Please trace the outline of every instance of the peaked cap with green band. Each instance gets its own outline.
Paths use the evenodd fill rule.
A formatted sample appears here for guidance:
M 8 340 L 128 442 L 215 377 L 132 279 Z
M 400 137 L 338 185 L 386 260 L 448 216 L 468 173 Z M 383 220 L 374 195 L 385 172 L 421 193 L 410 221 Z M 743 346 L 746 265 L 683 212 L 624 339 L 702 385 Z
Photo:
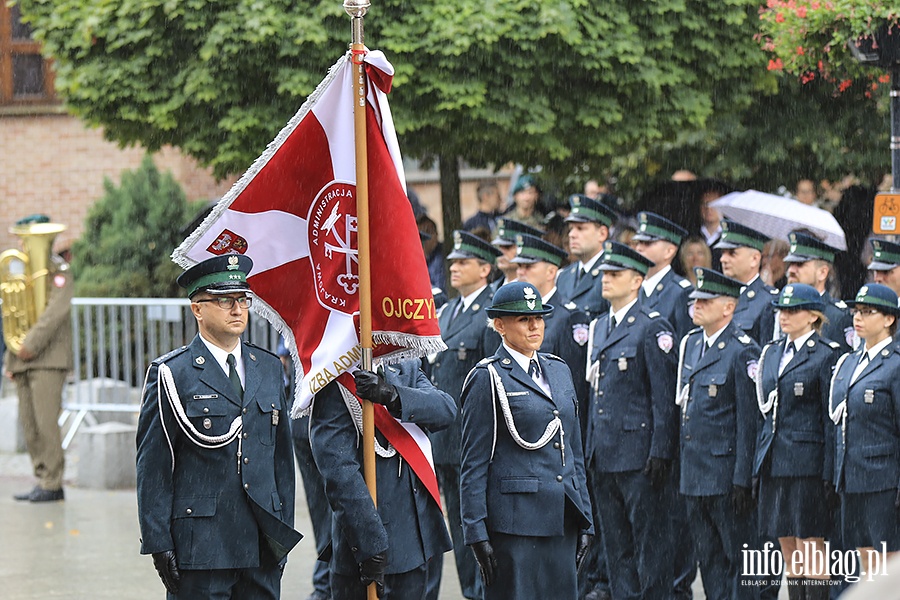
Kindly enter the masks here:
M 493 265 L 496 259 L 501 253 L 498 249 L 480 238 L 466 231 L 457 230 L 453 232 L 454 248 L 447 257 L 448 260 L 475 258 Z
M 510 260 L 511 263 L 522 264 L 532 264 L 540 261 L 544 261 L 559 267 L 567 257 L 566 251 L 536 236 L 525 234 L 518 234 L 516 237 L 517 253 L 516 257 Z
M 723 219 L 720 224 L 722 229 L 720 241 L 713 247 L 717 249 L 734 249 L 740 247 L 748 247 L 762 252 L 765 243 L 771 238 L 756 230 L 728 219 Z
M 873 251 L 873 257 L 871 262 L 868 267 L 868 270 L 879 271 L 888 271 L 900 265 L 900 244 L 878 239 L 870 239 Z
M 221 294 L 250 291 L 250 287 L 247 281 L 248 274 L 252 270 L 253 262 L 248 256 L 236 254 L 227 254 L 206 259 L 180 274 L 177 280 L 178 285 L 188 290 L 187 297 L 192 297 L 197 293 L 204 291 L 211 294 Z
M 695 290 L 689 296 L 689 298 L 696 299 L 709 299 L 721 296 L 727 296 L 735 298 L 739 297 L 744 284 L 738 281 L 728 277 L 721 273 L 707 268 L 699 267 L 695 267 L 694 271 L 696 276 L 697 281 Z
M 567 222 L 592 222 L 611 227 L 617 218 L 616 214 L 609 206 L 598 200 L 592 199 L 582 194 L 574 194 L 569 197 L 570 215 L 564 220 Z
M 813 260 L 823 260 L 830 263 L 834 262 L 835 256 L 839 250 L 809 235 L 795 231 L 789 234 L 790 249 L 789 254 L 782 260 L 789 263 L 801 263 Z
M 496 223 L 497 229 L 497 237 L 491 241 L 491 244 L 497 246 L 509 246 L 516 245 L 516 235 L 521 234 L 526 234 L 541 237 L 544 233 L 542 230 L 509 218 L 502 217 L 497 219 Z
M 524 282 L 515 281 L 501 286 L 493 296 L 492 305 L 484 310 L 490 319 L 506 316 L 531 315 L 543 315 L 551 313 L 555 308 L 550 305 L 543 305 L 541 297 L 535 286 Z
M 604 244 L 604 248 L 598 268 L 604 271 L 619 271 L 627 269 L 633 270 L 644 276 L 655 263 L 651 261 L 630 247 L 621 243 L 607 240 Z
M 638 214 L 638 230 L 632 239 L 636 241 L 653 242 L 659 240 L 667 241 L 679 247 L 684 237 L 688 236 L 688 231 L 677 224 L 655 213 L 644 211 Z
M 892 289 L 885 285 L 872 283 L 862 286 L 853 300 L 847 300 L 846 304 L 855 307 L 859 305 L 871 306 L 891 315 L 900 316 L 900 306 L 898 306 L 898 296 Z

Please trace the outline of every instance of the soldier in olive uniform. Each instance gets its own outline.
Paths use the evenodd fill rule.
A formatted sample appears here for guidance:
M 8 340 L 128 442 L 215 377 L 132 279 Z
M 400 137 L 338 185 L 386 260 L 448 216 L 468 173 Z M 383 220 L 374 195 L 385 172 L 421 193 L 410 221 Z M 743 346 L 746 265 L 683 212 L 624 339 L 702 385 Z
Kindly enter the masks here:
M 712 600 L 748 599 L 758 597 L 754 585 L 741 585 L 742 546 L 756 547 L 756 522 L 751 486 L 754 451 L 759 417 L 756 404 L 755 381 L 760 347 L 732 321 L 743 284 L 711 269 L 696 268 L 697 288 L 690 296 L 696 300 L 693 319 L 698 326 L 682 339 L 680 346 L 676 404 L 681 407 L 680 456 L 680 491 L 686 498 L 690 523 L 706 597 Z
M 7 375 L 15 383 L 19 401 L 19 420 L 22 425 L 27 449 L 31 459 L 33 472 L 39 483 L 31 490 L 14 496 L 17 501 L 43 502 L 63 500 L 64 454 L 61 443 L 61 434 L 58 422 L 62 404 L 62 397 L 66 377 L 73 365 L 71 306 L 74 285 L 66 263 L 57 257 L 53 257 L 47 277 L 49 293 L 48 302 L 41 315 L 28 331 L 18 352 L 7 347 L 4 361 Z M 35 215 L 17 221 L 16 226 L 49 223 L 49 218 L 43 215 Z
M 790 250 L 784 261 L 788 266 L 788 283 L 802 283 L 816 288 L 822 296 L 825 306 L 825 314 L 827 321 L 822 331 L 822 336 L 839 344 L 841 353 L 852 351 L 858 341 L 855 335 L 852 320 L 846 303 L 842 300 L 834 300 L 826 290 L 829 277 L 833 269 L 834 257 L 839 250 L 824 243 L 812 236 L 798 231 L 789 233 Z
M 294 528 L 295 477 L 288 404 L 283 383 L 283 368 L 278 356 L 241 340 L 252 299 L 246 278 L 253 265 L 249 257 L 231 254 L 202 261 L 180 275 L 177 283 L 187 289 L 199 333 L 190 344 L 154 360 L 147 371 L 137 434 L 137 501 L 142 540 L 141 554 L 150 554 L 171 599 L 197 600 L 206 598 L 279 599 L 281 578 L 287 554 L 302 537 Z
M 874 282 L 885 285 L 890 288 L 896 293 L 900 294 L 900 258 L 900 244 L 884 240 L 877 239 L 869 240 L 872 246 L 873 255 L 872 259 L 867 269 L 872 272 Z
M 669 506 L 673 503 L 672 461 L 676 458 L 677 415 L 674 403 L 676 358 L 673 328 L 660 313 L 643 308 L 640 297 L 642 281 L 652 262 L 629 247 L 616 242 L 607 241 L 598 267 L 603 271 L 602 288 L 604 297 L 610 302 L 610 310 L 592 322 L 589 352 L 589 377 L 592 389 L 586 454 L 595 504 L 595 512 L 599 519 L 609 572 L 610 588 L 613 598 L 669 599 L 673 592 L 672 522 Z
M 502 217 L 497 220 L 497 235 L 491 242 L 501 253 L 496 260 L 496 266 L 502 275 L 491 283 L 491 288 L 494 292 L 501 286 L 515 280 L 518 266 L 510 261 L 517 255 L 516 236 L 520 234 L 526 234 L 541 238 L 544 231 L 506 217 Z
M 720 240 L 714 247 L 722 250 L 721 261 L 722 273 L 744 284 L 733 319 L 734 323 L 744 331 L 761 346 L 771 341 L 775 332 L 775 320 L 772 302 L 777 298 L 778 290 L 766 284 L 760 277 L 760 272 L 763 248 L 769 237 L 753 229 L 724 218 L 721 224 L 722 232 Z
M 570 224 L 569 235 L 569 252 L 579 260 L 561 270 L 557 281 L 557 285 L 561 298 L 565 300 L 567 308 L 583 312 L 588 322 L 608 310 L 609 304 L 602 296 L 600 281 L 602 272 L 597 268 L 604 244 L 609 237 L 611 229 L 617 218 L 616 213 L 601 200 L 595 200 L 580 194 L 573 194 L 569 199 L 571 210 L 570 214 L 565 220 Z
M 493 294 L 487 279 L 500 251 L 474 235 L 461 231 L 454 231 L 454 250 L 447 256 L 450 263 L 450 284 L 460 294 L 444 305 L 438 319 L 442 337 L 448 349 L 432 357 L 430 372 L 432 381 L 437 388 L 451 395 L 458 402 L 465 376 L 481 359 L 492 354 L 500 344 L 500 337 L 487 327 L 486 307 L 490 305 Z M 481 593 L 475 560 L 463 539 L 459 505 L 460 422 L 457 418 L 447 429 L 431 434 L 437 478 L 444 498 L 462 594 L 467 598 L 481 598 Z M 439 582 L 433 582 L 430 594 L 436 594 Z

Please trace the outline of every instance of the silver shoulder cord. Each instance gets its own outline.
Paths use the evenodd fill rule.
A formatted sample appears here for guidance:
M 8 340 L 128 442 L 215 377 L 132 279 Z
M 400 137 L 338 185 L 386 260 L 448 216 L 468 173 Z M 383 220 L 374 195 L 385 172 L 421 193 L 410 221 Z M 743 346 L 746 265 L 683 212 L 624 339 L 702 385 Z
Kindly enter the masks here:
M 835 425 L 841 422 L 842 438 L 842 442 L 846 448 L 846 427 L 847 411 L 846 407 L 847 401 L 846 397 L 841 400 L 836 407 L 832 408 L 833 402 L 834 383 L 838 373 L 842 365 L 851 353 L 845 353 L 839 359 L 833 371 L 829 388 L 829 402 L 828 406 L 829 412 L 829 416 Z
M 682 408 L 682 416 L 686 413 L 688 400 L 690 389 L 690 384 L 685 384 L 682 388 L 682 375 L 684 364 L 685 349 L 690 334 L 686 334 L 681 340 L 679 346 L 679 356 L 676 387 L 676 393 L 675 404 Z
M 213 449 L 226 446 L 238 438 L 237 458 L 238 462 L 238 472 L 240 472 L 240 461 L 242 453 L 242 440 L 240 436 L 242 429 L 242 414 L 238 415 L 232 422 L 227 433 L 217 436 L 208 436 L 199 432 L 190 421 L 185 412 L 184 407 L 179 397 L 171 369 L 164 363 L 159 366 L 158 373 L 158 401 L 160 409 L 160 416 L 162 421 L 162 390 L 165 389 L 165 394 L 176 418 L 176 421 L 189 440 L 197 446 L 208 449 Z M 174 468 L 174 453 L 173 455 L 173 470 Z
M 514 441 L 523 449 L 533 451 L 544 447 L 555 435 L 558 430 L 560 434 L 560 449 L 562 457 L 562 466 L 565 466 L 565 455 L 564 432 L 561 419 L 557 415 L 548 423 L 542 436 L 535 442 L 527 442 L 520 435 L 517 430 L 503 383 L 492 363 L 487 366 L 492 378 L 492 404 L 498 401 L 509 432 Z M 496 414 L 495 412 L 494 445 L 496 444 Z M 493 457 L 493 448 L 491 456 Z
M 775 344 L 769 344 L 764 347 L 759 360 L 758 365 L 756 383 L 757 401 L 760 412 L 765 418 L 771 410 L 772 412 L 772 433 L 775 433 L 777 422 L 777 414 L 779 401 L 778 388 L 778 382 L 777 377 L 775 387 L 764 400 L 764 392 L 762 383 L 764 370 L 764 360 L 769 350 Z
M 593 348 L 593 342 L 595 327 L 598 319 L 594 318 L 589 325 L 589 334 L 586 362 L 586 378 L 592 390 L 596 393 L 599 385 L 599 361 L 595 361 L 592 365 L 591 361 Z

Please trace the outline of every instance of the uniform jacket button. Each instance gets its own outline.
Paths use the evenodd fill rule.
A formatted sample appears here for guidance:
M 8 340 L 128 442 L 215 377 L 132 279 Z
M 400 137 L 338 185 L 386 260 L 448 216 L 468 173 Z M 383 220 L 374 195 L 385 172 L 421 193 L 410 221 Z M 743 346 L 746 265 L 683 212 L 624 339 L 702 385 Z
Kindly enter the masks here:
M 204 414 L 209 413 L 209 408 L 204 406 L 203 411 Z
M 603 390 L 599 390 L 597 393 L 598 396 L 603 396 Z
M 186 510 L 186 514 L 190 515 L 193 512 L 191 508 L 187 508 Z
M 245 490 L 248 490 L 249 488 L 249 484 L 247 483 L 245 483 L 243 487 L 244 487 Z
M 243 460 L 244 465 L 249 463 L 249 458 L 245 457 Z
M 562 482 L 563 481 L 563 477 L 562 475 L 558 475 L 557 474 L 556 479 L 558 482 Z
M 243 433 L 243 438 L 246 439 L 249 437 L 249 434 L 246 432 Z
M 557 410 L 553 410 L 552 413 L 555 416 L 559 416 L 559 411 Z
M 247 414 L 247 409 L 246 407 L 242 409 L 242 413 L 245 414 Z
M 690 441 L 691 440 L 691 436 L 690 435 L 686 435 L 685 438 L 686 441 Z
M 351 551 L 354 552 L 358 552 L 358 547 L 353 546 L 352 548 L 351 546 Z
M 558 449 L 560 448 L 560 444 L 557 442 L 555 443 L 554 444 L 554 449 Z

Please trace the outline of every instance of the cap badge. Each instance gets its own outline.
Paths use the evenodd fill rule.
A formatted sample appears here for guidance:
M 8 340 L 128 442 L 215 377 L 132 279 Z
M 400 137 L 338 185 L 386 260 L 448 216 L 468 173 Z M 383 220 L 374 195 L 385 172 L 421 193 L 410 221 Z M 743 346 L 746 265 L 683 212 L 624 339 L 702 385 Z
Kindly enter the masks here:
M 793 287 L 789 285 L 785 287 L 783 291 L 783 295 L 787 298 L 792 296 L 793 292 Z
M 533 288 L 529 287 L 525 287 L 523 290 L 526 304 L 530 311 L 535 309 L 537 296 L 536 295 Z
M 454 232 L 454 248 L 458 250 L 461 246 L 462 242 L 462 235 L 457 231 L 458 232 Z M 498 225 L 499 227 L 499 223 L 498 221 Z
M 233 270 L 237 269 L 239 264 L 239 258 L 235 255 L 230 255 L 228 258 L 228 265 L 226 268 L 229 270 Z

